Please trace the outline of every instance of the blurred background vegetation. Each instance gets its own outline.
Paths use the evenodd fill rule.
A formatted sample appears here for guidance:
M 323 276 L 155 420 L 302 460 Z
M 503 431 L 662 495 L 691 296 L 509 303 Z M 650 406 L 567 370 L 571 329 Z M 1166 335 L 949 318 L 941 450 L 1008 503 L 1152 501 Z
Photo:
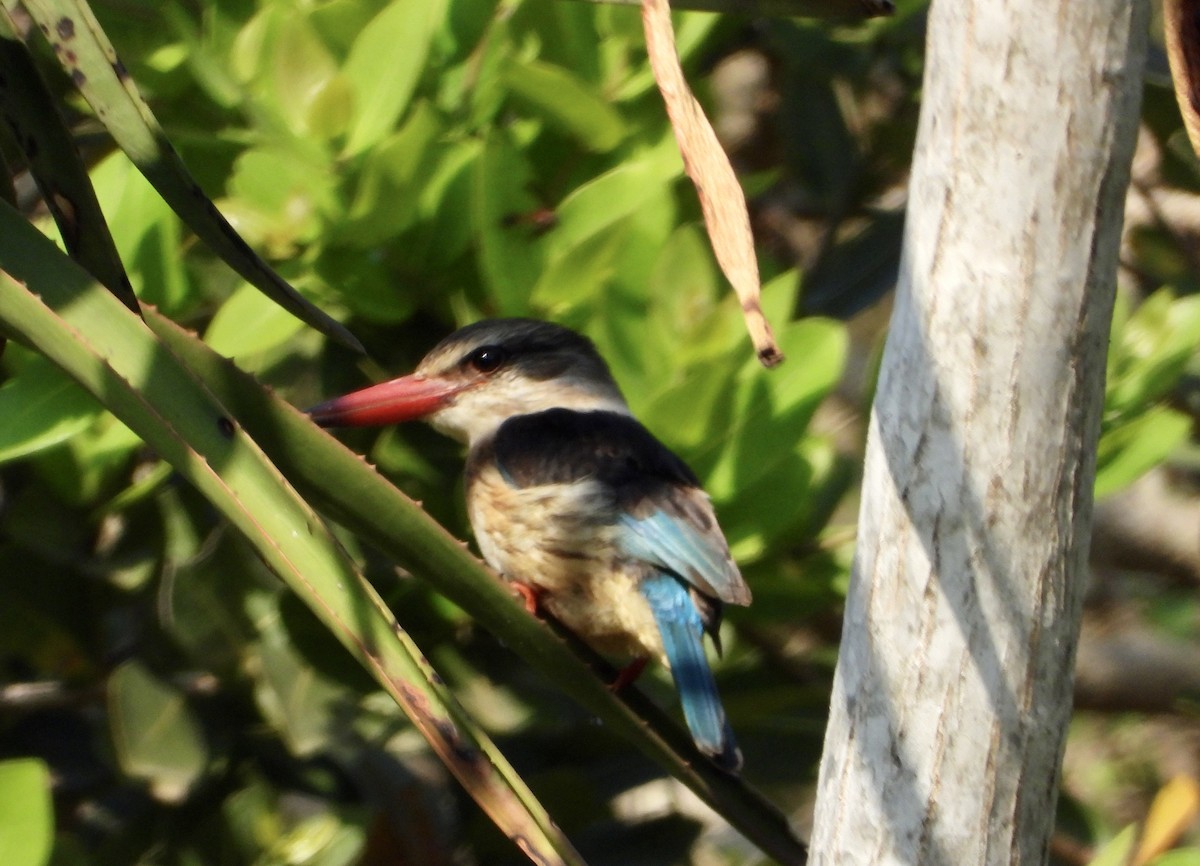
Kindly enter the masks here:
M 871 389 L 899 261 L 905 192 L 919 105 L 926 2 L 901 0 L 893 17 L 853 24 L 680 13 L 675 20 L 682 62 L 743 179 L 759 244 L 766 307 L 789 361 L 770 374 L 755 364 L 737 306 L 717 270 L 645 57 L 638 8 L 556 0 L 94 0 L 92 7 L 189 170 L 245 239 L 304 294 L 363 340 L 370 362 L 307 328 L 243 281 L 193 237 L 98 125 L 61 71 L 53 79 L 137 294 L 300 406 L 409 368 L 454 327 L 485 316 L 532 315 L 572 325 L 595 339 L 640 418 L 703 477 L 756 601 L 728 614 L 718 683 L 746 754 L 746 776 L 805 827 L 815 780 L 854 536 L 856 485 Z M 522 855 L 485 820 L 401 714 L 201 497 L 162 466 L 155 454 L 43 357 L 10 341 L 0 364 L 0 828 L 54 812 L 54 864 L 522 863 Z M 1175 818 L 1169 839 L 1188 841 L 1200 771 L 1196 581 L 1200 580 L 1200 458 L 1192 435 L 1200 401 L 1200 169 L 1183 134 L 1160 48 L 1154 48 L 1129 203 L 1097 491 L 1102 497 L 1055 857 L 1084 864 L 1126 824 L 1156 814 Z M 345 537 L 401 621 L 592 864 L 757 863 L 761 857 L 688 793 L 593 720 L 420 579 Z M 459 447 L 420 426 L 343 437 L 455 533 L 466 538 Z M 0 136 L 21 207 L 52 235 L 55 231 L 17 151 Z M 675 707 L 669 679 L 659 670 L 641 683 L 662 705 Z

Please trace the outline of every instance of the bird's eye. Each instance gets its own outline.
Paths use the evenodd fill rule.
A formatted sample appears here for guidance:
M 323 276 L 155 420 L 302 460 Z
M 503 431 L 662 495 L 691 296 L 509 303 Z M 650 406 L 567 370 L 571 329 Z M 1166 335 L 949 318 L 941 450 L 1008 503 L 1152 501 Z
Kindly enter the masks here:
M 494 372 L 502 366 L 508 359 L 508 352 L 500 346 L 483 346 L 471 352 L 465 360 L 468 365 L 477 371 L 486 374 Z

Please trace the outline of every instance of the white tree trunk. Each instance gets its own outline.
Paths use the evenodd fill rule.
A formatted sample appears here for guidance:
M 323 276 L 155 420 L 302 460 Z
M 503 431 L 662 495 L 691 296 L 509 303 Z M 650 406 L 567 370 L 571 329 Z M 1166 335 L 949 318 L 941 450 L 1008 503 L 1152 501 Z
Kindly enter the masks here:
M 900 285 L 871 420 L 858 541 L 820 778 L 811 857 L 813 864 L 1036 864 L 1046 862 L 1066 726 L 1091 518 L 1093 476 L 1122 211 L 1137 120 L 1148 12 L 1145 0 L 934 0 L 930 15 L 923 102 L 910 193 Z

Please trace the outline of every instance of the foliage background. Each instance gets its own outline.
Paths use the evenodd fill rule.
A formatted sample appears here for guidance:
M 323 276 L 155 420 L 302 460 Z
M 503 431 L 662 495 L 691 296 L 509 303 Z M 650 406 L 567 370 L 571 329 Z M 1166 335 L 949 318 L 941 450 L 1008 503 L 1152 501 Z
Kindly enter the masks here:
M 893 17 L 854 25 L 679 13 L 676 28 L 684 66 L 716 120 L 750 195 L 766 285 L 764 303 L 790 361 L 772 374 L 755 365 L 737 308 L 717 272 L 644 56 L 638 9 L 560 0 L 216 0 L 97 0 L 92 6 L 188 167 L 244 237 L 309 298 L 347 325 L 369 349 L 366 362 L 308 329 L 243 282 L 196 240 L 91 119 L 64 75 L 53 82 L 68 110 L 109 224 L 138 294 L 301 406 L 409 367 L 445 332 L 486 315 L 536 315 L 580 328 L 598 342 L 639 417 L 703 477 L 756 598 L 752 608 L 729 611 L 718 683 L 746 754 L 746 775 L 803 825 L 818 759 L 852 545 L 857 457 L 901 241 L 904 187 L 918 108 L 925 3 L 901 0 Z M 460 792 L 401 714 L 199 495 L 172 475 L 141 442 L 39 355 L 10 342 L 0 363 L 0 758 L 0 801 L 39 807 L 56 863 L 517 863 L 522 857 Z M 344 535 L 399 619 L 537 792 L 590 863 L 757 863 L 755 850 L 421 581 Z M 1143 548 L 1174 554 L 1171 544 L 1130 531 L 1121 506 L 1102 512 L 1098 533 L 1115 541 L 1099 561 L 1082 660 L 1136 645 L 1124 667 L 1081 696 L 1055 856 L 1085 863 L 1173 776 L 1200 778 L 1188 692 L 1194 689 L 1197 553 L 1162 569 Z M 1147 84 L 1143 138 L 1131 201 L 1121 305 L 1114 328 L 1098 492 L 1119 503 L 1148 478 L 1167 479 L 1153 506 L 1180 515 L 1196 539 L 1192 431 L 1200 305 L 1194 300 L 1199 179 L 1160 61 Z M 343 437 L 459 536 L 466 537 L 457 446 L 420 426 Z M 1177 662 L 1155 702 L 1091 700 L 1137 676 L 1144 659 Z M 19 199 L 38 224 L 54 231 L 25 175 L 16 176 Z M 659 671 L 642 682 L 661 705 L 675 706 L 669 681 Z M 0 808 L 0 827 L 30 825 Z M 1178 807 L 1189 788 L 1165 794 Z

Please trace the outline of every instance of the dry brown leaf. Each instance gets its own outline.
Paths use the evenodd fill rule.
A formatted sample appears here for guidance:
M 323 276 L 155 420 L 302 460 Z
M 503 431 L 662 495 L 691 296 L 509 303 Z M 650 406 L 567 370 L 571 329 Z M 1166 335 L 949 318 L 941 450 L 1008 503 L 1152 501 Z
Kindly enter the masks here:
M 717 261 L 736 292 L 759 360 L 767 367 L 778 365 L 784 358 L 760 306 L 760 282 L 749 218 L 743 191 L 709 121 L 688 86 L 679 63 L 670 16 L 669 0 L 643 0 L 642 13 L 649 60 L 679 145 L 686 171 L 696 188 Z
M 1200 0 L 1163 0 L 1163 10 L 1165 39 L 1176 96 L 1189 139 L 1195 152 L 1200 155 Z

